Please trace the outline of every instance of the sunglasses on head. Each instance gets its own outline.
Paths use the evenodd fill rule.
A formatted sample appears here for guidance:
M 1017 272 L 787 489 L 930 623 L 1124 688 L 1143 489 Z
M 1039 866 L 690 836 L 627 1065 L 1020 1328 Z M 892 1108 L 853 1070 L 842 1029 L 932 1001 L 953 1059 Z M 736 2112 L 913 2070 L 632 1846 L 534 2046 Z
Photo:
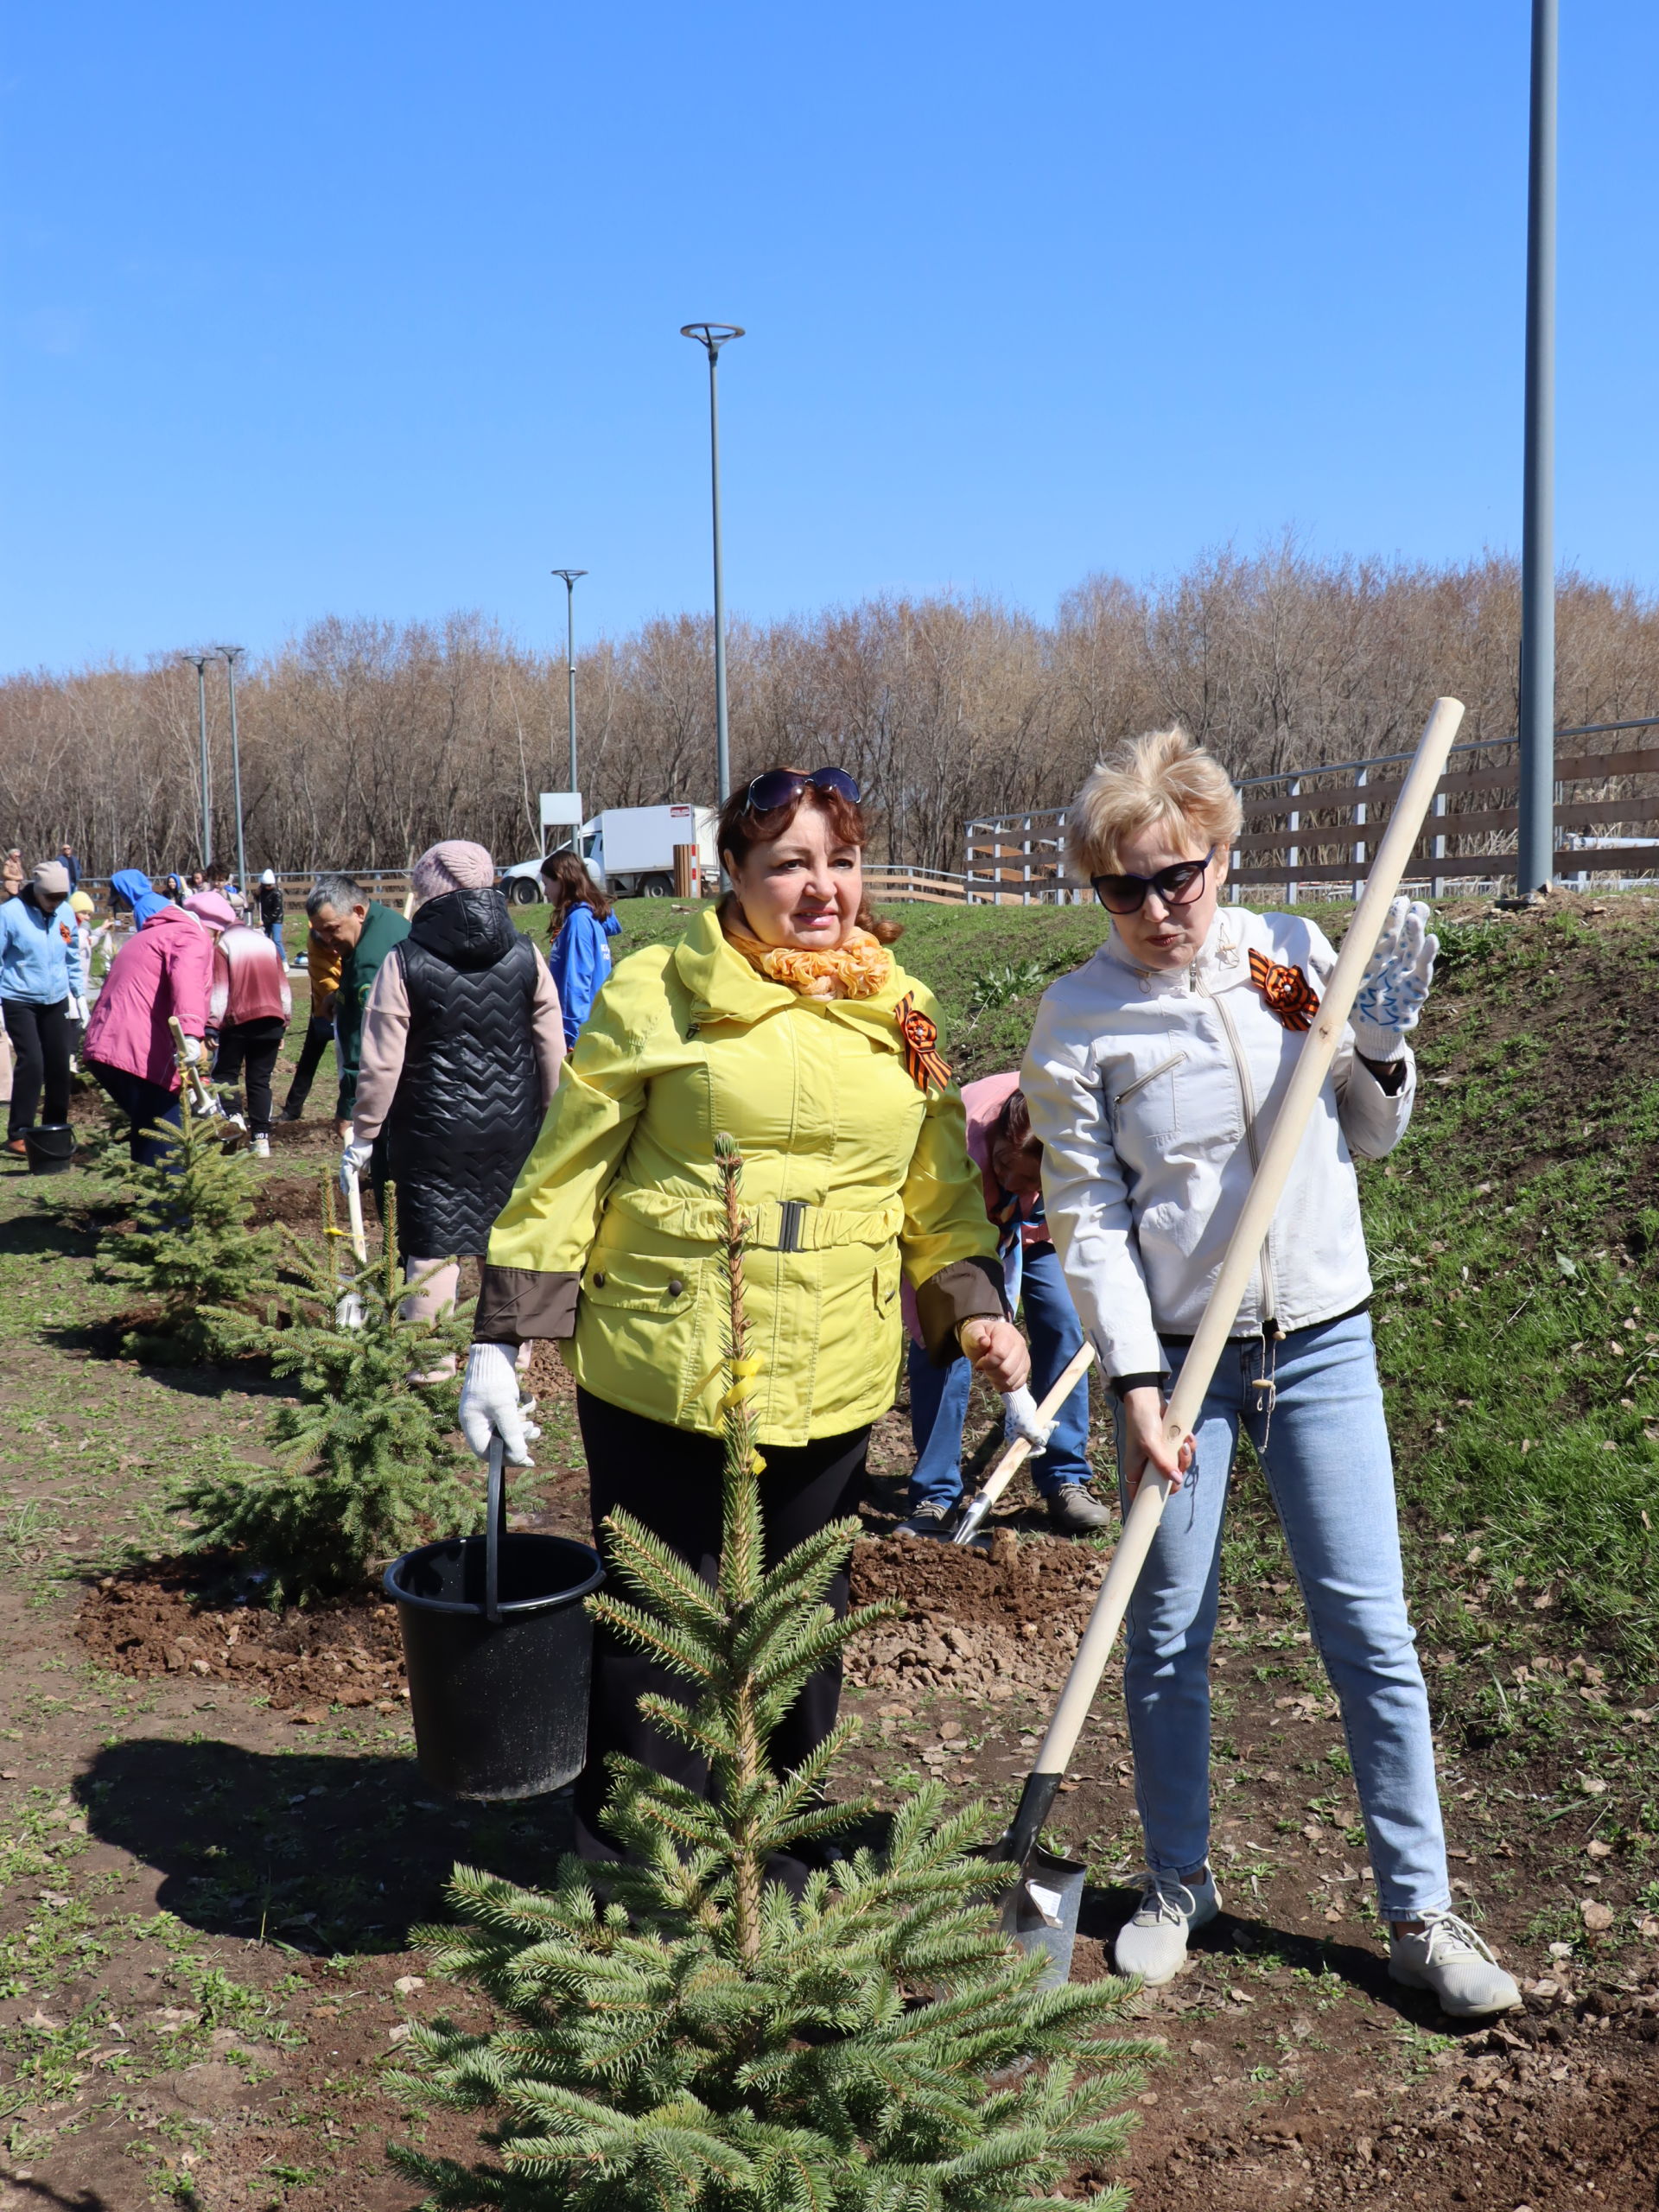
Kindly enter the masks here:
M 1193 902 L 1201 895 L 1205 873 L 1216 850 L 1213 845 L 1202 859 L 1173 863 L 1147 877 L 1128 874 L 1106 874 L 1091 878 L 1092 887 L 1103 906 L 1113 915 L 1127 916 L 1141 910 L 1149 893 L 1155 893 L 1166 908 L 1180 907 Z
M 769 771 L 754 779 L 748 786 L 747 806 L 750 812 L 766 813 L 788 805 L 807 789 L 835 794 L 850 804 L 859 804 L 860 787 L 853 778 L 839 767 L 824 766 L 809 773 L 780 770 Z

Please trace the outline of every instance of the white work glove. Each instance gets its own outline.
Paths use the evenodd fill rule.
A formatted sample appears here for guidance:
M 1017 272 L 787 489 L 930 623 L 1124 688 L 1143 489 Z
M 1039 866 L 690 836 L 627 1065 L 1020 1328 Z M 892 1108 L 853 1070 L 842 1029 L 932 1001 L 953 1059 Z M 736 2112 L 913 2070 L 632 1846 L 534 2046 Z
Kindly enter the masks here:
M 185 1036 L 182 1046 L 182 1058 L 187 1066 L 198 1066 L 202 1058 L 202 1043 L 200 1039 L 191 1036 Z
M 353 1184 L 359 1179 L 369 1166 L 372 1146 L 371 1141 L 353 1138 L 346 1141 L 342 1149 L 339 1174 L 340 1188 L 349 1198 Z
M 481 1459 L 488 1453 L 492 1436 L 498 1433 L 504 1442 L 506 1461 L 517 1466 L 532 1467 L 528 1442 L 540 1436 L 540 1428 L 525 1418 L 529 1409 L 520 1402 L 515 1346 L 493 1342 L 476 1342 L 471 1346 L 460 1398 L 459 1423 L 468 1446 Z
M 1036 1402 L 1030 1388 L 1023 1386 L 1002 1395 L 1005 1420 L 1005 1440 L 1024 1440 L 1032 1445 L 1034 1456 L 1046 1451 L 1054 1424 L 1040 1420 Z
M 1440 942 L 1429 930 L 1430 909 L 1426 904 L 1401 898 L 1394 901 L 1361 983 L 1351 1019 L 1356 1050 L 1363 1058 L 1383 1062 L 1398 1058 L 1403 1052 L 1406 1033 L 1416 1025 L 1428 993 Z

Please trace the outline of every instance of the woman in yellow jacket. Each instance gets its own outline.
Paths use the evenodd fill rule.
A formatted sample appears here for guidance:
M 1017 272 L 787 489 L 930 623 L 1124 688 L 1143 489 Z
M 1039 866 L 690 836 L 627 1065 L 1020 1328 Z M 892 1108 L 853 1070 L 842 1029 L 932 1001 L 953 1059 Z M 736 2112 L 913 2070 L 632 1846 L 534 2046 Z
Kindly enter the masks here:
M 769 771 L 732 798 L 721 815 L 718 841 L 733 892 L 676 943 L 637 952 L 605 984 L 564 1071 L 540 1138 L 493 1229 L 461 1409 L 467 1440 L 481 1453 L 499 1433 L 514 1463 L 530 1465 L 514 1362 L 519 1344 L 557 1338 L 575 1379 L 594 1527 L 624 1506 L 712 1580 L 721 1535 L 723 1299 L 714 1138 L 728 1132 L 741 1146 L 750 1235 L 744 1270 L 753 1349 L 761 1358 L 756 1395 L 768 1557 L 774 1558 L 858 1503 L 871 1424 L 893 1403 L 904 1354 L 900 1280 L 911 1282 L 930 1353 L 943 1366 L 964 1352 L 999 1390 L 1023 1383 L 1028 1365 L 1023 1338 L 1005 1317 L 1000 1273 L 957 1093 L 938 1054 L 931 999 L 887 950 L 898 929 L 873 922 L 862 890 L 861 854 L 868 835 L 855 782 L 836 769 Z M 649 1662 L 602 1638 L 596 1649 L 587 1770 L 577 1789 L 578 1847 L 588 1857 L 610 1855 L 597 1827 L 607 1754 L 620 1751 L 701 1789 L 701 1763 L 639 1719 L 640 1694 L 683 1688 Z M 797 1766 L 834 1722 L 840 1676 L 831 1669 L 809 1684 L 775 1743 L 785 1766 Z

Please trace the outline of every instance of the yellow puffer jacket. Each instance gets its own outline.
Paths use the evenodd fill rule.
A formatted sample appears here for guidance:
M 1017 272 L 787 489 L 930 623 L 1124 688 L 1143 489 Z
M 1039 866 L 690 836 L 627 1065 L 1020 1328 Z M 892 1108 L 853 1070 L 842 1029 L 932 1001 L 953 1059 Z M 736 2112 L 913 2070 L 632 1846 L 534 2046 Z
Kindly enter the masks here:
M 994 1243 L 955 1085 L 925 1095 L 908 1071 L 894 1008 L 907 992 L 931 1015 L 931 995 L 897 969 L 874 999 L 816 1001 L 762 977 L 727 942 L 711 911 L 676 945 L 646 949 L 622 962 L 603 988 L 565 1066 L 542 1133 L 493 1232 L 475 1329 L 480 1338 L 569 1338 L 564 1357 L 580 1384 L 598 1397 L 653 1420 L 710 1433 L 718 1428 L 725 1294 L 716 1248 L 723 1221 L 713 1156 L 715 1134 L 729 1133 L 744 1154 L 743 1201 L 752 1228 L 745 1268 L 752 1348 L 761 1358 L 757 1401 L 760 1442 L 785 1446 L 857 1429 L 891 1408 L 902 1357 L 900 1273 L 915 1287 L 925 1332 L 936 1358 L 950 1359 L 961 1319 L 1002 1312 Z

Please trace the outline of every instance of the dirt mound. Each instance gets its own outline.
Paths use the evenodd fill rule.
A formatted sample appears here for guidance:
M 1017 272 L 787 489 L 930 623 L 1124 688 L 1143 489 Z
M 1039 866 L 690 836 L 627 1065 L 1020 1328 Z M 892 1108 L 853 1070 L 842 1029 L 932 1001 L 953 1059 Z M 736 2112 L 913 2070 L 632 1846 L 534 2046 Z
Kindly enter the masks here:
M 1102 1556 L 1079 1545 L 1039 1538 L 1020 1541 L 1007 1528 L 995 1530 L 988 1554 L 929 1538 L 893 1537 L 856 1545 L 850 1577 L 855 1604 L 895 1600 L 904 1607 L 902 1618 L 877 1627 L 849 1654 L 849 1679 L 872 1688 L 921 1694 L 931 1688 L 1002 1702 L 1021 1688 L 1050 1688 L 1061 1679 L 1079 1640 L 1104 1569 Z
M 201 1568 L 196 1564 L 168 1562 L 103 1578 L 80 1609 L 77 1633 L 99 1662 L 111 1671 L 141 1678 L 168 1674 L 235 1681 L 249 1691 L 264 1694 L 272 1709 L 320 1718 L 327 1706 L 391 1707 L 407 1697 L 396 1607 L 384 1599 L 353 1598 L 276 1613 L 250 1604 L 211 1605 L 201 1599 Z
M 321 1247 L 323 1232 L 323 1177 L 319 1172 L 302 1176 L 271 1176 L 263 1179 L 251 1214 L 251 1226 L 257 1228 L 283 1224 Z M 342 1224 L 345 1209 L 342 1199 L 339 1211 Z
M 995 1530 L 988 1553 L 929 1538 L 900 1537 L 861 1541 L 855 1548 L 852 1572 L 853 1596 L 856 1604 L 897 1599 L 910 1619 L 932 1618 L 966 1626 L 1001 1627 L 1013 1631 L 1029 1623 L 1047 1623 L 1060 1616 L 1085 1618 L 1100 1582 L 1103 1561 L 1095 1552 L 1063 1540 L 1018 1539 L 1010 1529 Z

